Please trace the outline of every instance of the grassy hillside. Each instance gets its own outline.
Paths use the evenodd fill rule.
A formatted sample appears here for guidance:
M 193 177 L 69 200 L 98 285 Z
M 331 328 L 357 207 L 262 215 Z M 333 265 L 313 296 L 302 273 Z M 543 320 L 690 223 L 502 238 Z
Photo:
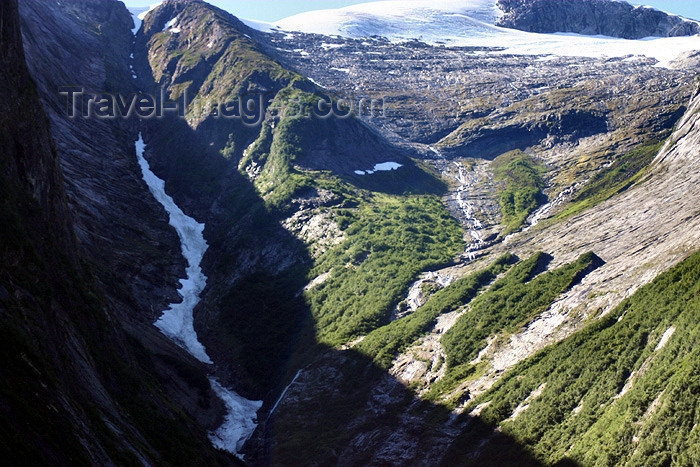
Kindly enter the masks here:
M 361 199 L 357 208 L 337 210 L 341 225 L 345 225 L 347 240 L 322 256 L 311 273 L 311 277 L 330 272 L 329 279 L 306 294 L 316 325 L 320 341 L 332 345 L 339 344 L 363 335 L 387 323 L 392 309 L 405 297 L 408 287 L 420 272 L 449 263 L 463 248 L 460 226 L 449 215 L 439 199 L 434 196 L 398 196 L 375 193 Z
M 663 145 L 663 141 L 653 141 L 626 153 L 614 161 L 611 165 L 595 175 L 571 201 L 570 205 L 557 216 L 561 219 L 579 213 L 600 203 L 624 191 L 643 178 L 646 172 L 645 168 L 649 165 Z
M 700 464 L 700 433 L 698 429 L 700 410 L 700 330 L 697 325 L 700 315 L 700 253 L 696 253 L 640 290 L 609 314 L 557 345 L 547 348 L 515 367 L 487 393 L 478 398 L 471 405 L 490 403 L 481 413 L 482 419 L 523 443 L 547 465 L 569 461 L 560 465 L 645 466 L 673 465 L 688 466 Z M 471 465 L 482 465 L 479 460 L 497 457 L 496 446 L 487 445 L 475 459 L 468 460 L 467 452 L 480 442 L 480 435 L 467 429 L 453 446 L 448 463 L 459 461 Z M 513 419 L 514 410 L 539 387 L 542 393 L 530 399 L 526 409 Z
M 521 151 L 511 151 L 496 158 L 491 164 L 496 179 L 504 183 L 505 187 L 501 193 L 499 199 L 505 229 L 504 235 L 517 230 L 524 225 L 528 216 L 547 199 L 542 192 L 544 185 L 543 175 L 546 171 L 546 166 Z
M 470 363 L 487 344 L 489 338 L 515 332 L 548 308 L 557 297 L 581 280 L 586 274 L 600 265 L 600 259 L 591 253 L 584 254 L 574 262 L 556 269 L 539 274 L 545 269 L 551 258 L 544 253 L 538 253 L 513 267 L 505 276 L 494 283 L 491 287 L 472 302 L 470 308 L 440 340 L 445 350 L 448 369 L 446 376 L 432 387 L 430 397 L 435 398 L 456 386 L 460 381 L 473 375 L 477 370 L 476 365 Z
M 356 349 L 371 358 L 381 367 L 388 368 L 394 357 L 404 350 L 420 337 L 429 331 L 441 314 L 455 310 L 470 302 L 482 288 L 486 286 L 499 274 L 508 269 L 517 258 L 510 254 L 506 254 L 497 260 L 487 268 L 460 279 L 433 294 L 426 303 L 413 313 L 378 329 L 366 336 Z
M 147 63 L 152 80 L 170 90 L 172 98 L 187 87 L 191 99 L 231 100 L 246 92 L 254 94 L 264 91 L 270 105 L 259 124 L 245 124 L 240 120 L 188 114 L 187 121 L 174 118 L 148 122 L 147 138 L 155 171 L 167 180 L 167 187 L 179 204 L 190 208 L 195 218 L 205 221 L 210 249 L 204 261 L 210 284 L 200 307 L 207 323 L 201 335 L 206 345 L 221 352 L 221 357 L 233 362 L 235 378 L 254 393 L 266 394 L 276 383 L 296 345 L 312 348 L 315 343 L 333 346 L 343 344 L 388 323 L 392 311 L 421 271 L 451 263 L 464 248 L 461 226 L 449 214 L 439 197 L 446 189 L 440 178 L 353 116 L 321 118 L 312 111 L 322 97 L 310 83 L 266 55 L 249 35 L 255 34 L 226 13 L 201 3 L 167 2 L 150 14 L 137 41 L 147 49 Z M 343 239 L 320 250 L 318 257 L 311 254 L 313 247 L 287 229 L 293 216 L 322 216 L 335 222 Z M 390 160 L 401 165 L 400 169 L 359 176 L 356 172 Z M 305 281 L 327 273 L 327 281 L 301 294 Z M 182 31 L 176 35 L 162 30 L 164 23 L 177 16 Z M 298 343 L 299 334 L 310 327 L 312 342 Z M 319 226 L 324 236 L 330 228 Z

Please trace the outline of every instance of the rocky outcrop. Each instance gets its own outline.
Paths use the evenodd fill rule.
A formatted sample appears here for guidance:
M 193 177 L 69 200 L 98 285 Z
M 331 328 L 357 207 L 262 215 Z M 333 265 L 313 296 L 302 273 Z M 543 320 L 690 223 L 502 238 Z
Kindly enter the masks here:
M 445 138 L 440 146 L 442 151 L 446 155 L 486 159 L 492 159 L 509 151 L 517 149 L 523 150 L 539 144 L 543 140 L 548 139 L 559 142 L 564 141 L 575 141 L 582 138 L 606 132 L 608 128 L 605 112 L 573 109 L 537 115 L 531 120 L 497 122 L 495 118 L 490 121 L 486 119 L 470 121 Z M 524 116 L 518 115 L 519 119 Z
M 700 95 L 696 94 L 675 131 L 652 164 L 649 172 L 642 182 L 616 197 L 584 213 L 562 222 L 533 228 L 513 236 L 490 252 L 496 254 L 507 251 L 526 256 L 541 248 L 556 257 L 553 267 L 571 260 L 583 251 L 593 249 L 605 262 L 562 295 L 546 310 L 518 331 L 496 335 L 481 352 L 478 361 L 487 368 L 482 375 L 463 384 L 458 390 L 475 396 L 488 390 L 510 369 L 543 348 L 561 341 L 586 325 L 589 319 L 603 316 L 656 277 L 688 257 L 700 242 L 700 211 L 694 202 L 697 180 L 697 150 L 698 134 L 696 127 L 700 110 Z
M 651 36 L 658 37 L 690 36 L 700 33 L 700 23 L 686 19 L 647 7 L 635 7 L 623 1 L 599 0 L 498 0 L 497 4 L 504 14 L 497 22 L 498 26 L 540 33 L 568 32 L 589 35 L 602 35 L 627 39 L 638 39 Z
M 525 149 L 551 167 L 550 186 L 576 186 L 640 142 L 665 138 L 684 109 L 691 87 L 690 72 L 657 68 L 651 58 L 599 59 L 507 56 L 494 49 L 435 47 L 420 43 L 392 44 L 377 38 L 359 41 L 299 34 L 263 34 L 251 30 L 229 14 L 195 0 L 167 0 L 147 17 L 133 45 L 130 19 L 118 1 L 23 2 L 23 40 L 56 143 L 54 151 L 47 123 L 26 71 L 13 65 L 22 62 L 16 25 L 1 6 L 3 41 L 0 87 L 10 98 L 1 103 L 3 184 L 0 260 L 0 350 L 5 366 L 0 381 L 0 422 L 16 431 L 7 444 L 26 459 L 55 464 L 169 464 L 215 465 L 236 462 L 210 448 L 204 432 L 220 423 L 220 404 L 212 395 L 203 369 L 150 325 L 167 303 L 176 299 L 174 286 L 183 269 L 177 239 L 141 179 L 132 148 L 137 129 L 131 122 L 67 118 L 58 86 L 77 83 L 93 90 L 124 91 L 161 85 L 172 99 L 184 95 L 224 102 L 246 93 L 265 95 L 283 104 L 298 98 L 305 106 L 330 91 L 387 102 L 381 114 L 335 119 L 291 118 L 272 111 L 259 115 L 258 125 L 234 122 L 188 107 L 186 114 L 143 123 L 147 159 L 184 212 L 206 225 L 207 252 L 201 265 L 210 281 L 195 312 L 195 328 L 215 364 L 216 377 L 245 396 L 264 399 L 260 428 L 246 452 L 255 464 L 435 464 L 467 423 L 443 407 L 417 398 L 446 373 L 445 352 L 438 339 L 460 315 L 451 309 L 386 372 L 343 342 L 333 349 L 317 344 L 319 322 L 302 290 L 333 286 L 334 272 L 353 269 L 367 259 L 374 240 L 358 247 L 356 256 L 324 271 L 322 255 L 353 236 L 353 217 L 368 214 L 382 193 L 441 192 L 419 188 L 432 179 L 406 154 L 421 155 L 443 174 L 452 191 L 445 201 L 467 228 L 468 250 L 448 272 L 451 280 L 480 267 L 505 250 L 524 256 L 544 248 L 561 264 L 590 249 L 606 260 L 540 315 L 496 338 L 479 354 L 483 371 L 470 391 L 478 394 L 531 353 L 563 338 L 686 255 L 698 242 L 693 149 L 696 102 L 643 183 L 576 217 L 536 226 L 499 243 L 497 190 L 488 159 L 514 148 Z M 414 285 L 406 313 L 414 312 L 444 282 L 440 275 Z M 355 173 L 389 160 L 404 164 L 401 170 L 368 176 Z M 380 266 L 367 283 L 373 292 L 386 290 Z M 499 435 L 521 457 L 512 463 L 531 461 L 512 439 Z M 404 241 L 422 247 L 435 239 L 410 235 Z M 300 70 L 329 88 L 322 88 L 291 70 Z M 371 294 L 348 289 L 350 300 Z M 27 398 L 16 397 L 16 387 L 27 387 Z M 129 51 L 137 78 L 131 80 Z
M 691 102 L 685 115 L 677 124 L 677 129 L 668 140 L 650 167 L 649 172 L 639 183 L 618 196 L 584 213 L 548 228 L 535 228 L 505 243 L 509 250 L 524 254 L 532 249 L 525 245 L 544 245 L 559 263 L 567 261 L 584 250 L 593 248 L 606 264 L 586 277 L 574 290 L 580 289 L 584 296 L 577 293 L 570 297 L 570 309 L 576 308 L 590 314 L 597 310 L 608 311 L 620 301 L 661 273 L 685 258 L 695 247 L 700 239 L 697 226 L 700 221 L 700 212 L 693 200 L 697 182 L 697 134 L 695 130 L 700 99 L 696 93 Z M 589 294 L 596 295 L 587 300 Z
M 42 221 L 56 225 L 54 240 L 75 255 L 75 238 L 72 232 L 71 219 L 66 205 L 67 201 L 63 175 L 61 171 L 55 145 L 51 138 L 47 117 L 38 104 L 36 90 L 25 64 L 25 54 L 21 39 L 20 25 L 17 20 L 17 2 L 11 2 L 2 9 L 2 27 L 0 31 L 3 46 L 0 55 L 3 75 L 0 81 L 0 90 L 5 97 L 2 101 L 0 111 L 0 125 L 3 141 L 2 161 L 3 167 L 3 186 L 10 190 L 13 185 L 28 193 L 40 209 Z
M 262 424 L 258 434 L 260 438 L 254 439 L 247 457 L 256 465 L 295 466 L 302 464 L 350 466 L 365 465 L 407 465 L 424 466 L 439 465 L 449 445 L 465 426 L 464 422 L 456 420 L 444 406 L 431 404 L 420 400 L 402 382 L 376 367 L 352 350 L 340 352 L 329 350 L 317 356 L 314 362 L 299 371 L 272 414 Z M 509 465 L 538 465 L 526 451 L 522 450 L 512 438 L 504 436 L 501 445 L 519 455 L 520 464 L 514 463 Z

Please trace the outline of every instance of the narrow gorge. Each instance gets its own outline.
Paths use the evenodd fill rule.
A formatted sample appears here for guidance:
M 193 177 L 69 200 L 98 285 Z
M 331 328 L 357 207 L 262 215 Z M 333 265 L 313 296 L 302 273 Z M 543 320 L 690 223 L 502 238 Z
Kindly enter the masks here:
M 183 255 L 187 261 L 187 277 L 180 280 L 181 287 L 178 292 L 182 298 L 181 302 L 172 304 L 158 319 L 155 324 L 162 332 L 200 361 L 206 364 L 213 364 L 204 347 L 198 340 L 194 327 L 194 310 L 200 300 L 200 295 L 206 285 L 207 277 L 202 273 L 201 262 L 204 254 L 208 247 L 203 235 L 205 226 L 183 213 L 173 200 L 165 191 L 165 183 L 152 172 L 143 154 L 146 148 L 141 133 L 135 144 L 136 154 L 143 174 L 143 178 L 152 194 L 168 213 L 170 225 L 175 229 L 181 242 Z M 227 412 L 223 424 L 209 435 L 214 446 L 234 454 L 239 454 L 245 442 L 251 437 L 257 426 L 257 412 L 262 405 L 262 401 L 253 401 L 243 398 L 234 391 L 227 389 L 218 382 L 215 377 L 210 377 L 209 381 L 213 389 L 226 405 Z

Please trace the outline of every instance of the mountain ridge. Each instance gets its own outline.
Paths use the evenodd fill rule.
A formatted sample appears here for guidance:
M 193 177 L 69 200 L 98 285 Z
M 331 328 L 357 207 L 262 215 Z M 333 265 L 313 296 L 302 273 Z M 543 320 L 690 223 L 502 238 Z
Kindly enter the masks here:
M 497 25 L 531 32 L 546 33 L 562 32 L 589 35 L 600 35 L 630 39 L 641 39 L 647 37 L 668 37 L 697 35 L 700 31 L 700 24 L 696 21 L 692 21 L 648 7 L 635 7 L 625 2 L 605 0 L 589 0 L 567 1 L 537 0 L 532 1 L 514 0 L 498 0 L 497 6 L 505 13 L 498 20 Z
M 55 142 L 57 127 L 51 103 L 39 99 L 56 96 L 42 94 L 47 78 L 35 64 L 30 71 L 25 62 L 23 36 L 37 42 L 46 38 L 32 29 L 31 20 L 20 25 L 20 12 L 26 16 L 28 5 L 13 0 L 0 4 L 2 44 L 0 56 L 3 65 L 0 80 L 7 99 L 2 105 L 2 204 L 3 220 L 0 277 L 0 311 L 3 364 L 0 392 L 4 459 L 11 464 L 59 465 L 172 464 L 185 460 L 230 466 L 235 461 L 211 448 L 202 425 L 209 416 L 215 424 L 218 410 L 214 396 L 195 389 L 202 371 L 195 363 L 180 356 L 171 343 L 128 316 L 131 303 L 123 301 L 123 289 L 131 284 L 105 284 L 94 255 L 94 245 L 85 245 L 76 226 L 82 213 L 72 210 L 81 204 L 70 184 L 76 182 L 74 171 L 64 171 L 66 139 Z M 59 8 L 39 12 L 70 23 Z M 159 433 L 165 420 L 178 420 L 165 438 Z M 199 421 L 186 413 L 199 403 Z M 23 167 L 19 174 L 14 172 L 17 161 Z M 29 52 L 26 59 L 35 60 L 37 55 Z

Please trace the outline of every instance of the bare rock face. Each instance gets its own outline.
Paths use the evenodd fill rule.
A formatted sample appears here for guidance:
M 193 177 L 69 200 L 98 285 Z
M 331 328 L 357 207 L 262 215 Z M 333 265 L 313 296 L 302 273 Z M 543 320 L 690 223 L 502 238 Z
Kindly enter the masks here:
M 133 38 L 129 13 L 119 2 L 82 0 L 67 2 L 38 2 L 26 1 L 19 3 L 23 38 L 29 69 L 36 81 L 40 96 L 48 114 L 62 169 L 65 174 L 69 205 L 75 216 L 74 230 L 82 246 L 91 258 L 106 266 L 100 271 L 102 281 L 110 286 L 123 280 L 127 288 L 113 291 L 120 301 L 131 302 L 123 311 L 144 322 L 152 323 L 168 303 L 179 300 L 174 286 L 184 273 L 184 261 L 179 253 L 179 240 L 168 224 L 167 215 L 153 199 L 142 179 L 135 155 L 133 142 L 136 138 L 136 121 L 119 119 L 99 119 L 92 115 L 84 117 L 78 113 L 70 119 L 67 108 L 67 96 L 58 93 L 63 87 L 74 86 L 88 93 L 117 92 L 128 94 L 132 86 L 129 70 L 129 52 Z
M 654 67 L 653 59 L 635 57 L 605 60 L 570 57 L 511 57 L 493 49 L 428 46 L 417 41 L 399 45 L 376 38 L 361 40 L 253 31 L 227 13 L 197 0 L 167 0 L 147 17 L 135 41 L 130 32 L 131 19 L 117 0 L 26 1 L 21 4 L 24 40 L 38 92 L 33 96 L 27 71 L 13 65 L 23 61 L 18 26 L 1 2 L 0 90 L 10 98 L 0 103 L 1 176 L 15 183 L 4 207 L 23 201 L 21 215 L 39 213 L 39 221 L 22 226 L 41 257 L 60 258 L 56 251 L 67 251 L 95 264 L 97 274 L 75 273 L 63 263 L 34 264 L 30 250 L 17 252 L 24 231 L 15 228 L 0 244 L 0 357 L 12 371 L 0 381 L 0 426 L 8 420 L 6 400 L 16 385 L 26 385 L 40 410 L 20 409 L 38 416 L 21 435 L 49 450 L 44 463 L 229 465 L 235 461 L 212 450 L 204 433 L 217 422 L 217 403 L 208 386 L 205 371 L 149 325 L 168 301 L 176 299 L 174 285 L 183 268 L 177 239 L 141 179 L 132 148 L 138 129 L 148 142 L 147 159 L 182 209 L 205 225 L 209 248 L 202 264 L 209 281 L 195 314 L 195 327 L 216 365 L 216 376 L 247 397 L 265 399 L 258 430 L 246 451 L 255 465 L 435 465 L 467 423 L 448 408 L 421 399 L 449 370 L 440 339 L 467 309 L 461 305 L 440 315 L 432 329 L 396 358 L 389 373 L 352 349 L 357 340 L 329 349 L 316 344 L 308 304 L 301 293 L 332 278 L 332 271 L 310 275 L 321 254 L 354 235 L 334 214 L 335 208 L 354 209 L 353 201 L 330 189 L 296 189 L 280 208 L 268 201 L 266 188 L 284 184 L 284 167 L 295 173 L 329 171 L 358 188 L 386 190 L 362 174 L 378 162 L 397 161 L 417 172 L 422 164 L 433 166 L 450 186 L 445 202 L 464 227 L 468 247 L 457 266 L 425 274 L 411 287 L 396 320 L 419 310 L 433 292 L 507 251 L 523 257 L 545 249 L 560 265 L 591 249 L 606 261 L 521 328 L 493 336 L 478 358 L 485 371 L 477 380 L 461 382 L 459 405 L 491 387 L 507 371 L 538 350 L 565 338 L 679 261 L 700 242 L 700 215 L 693 201 L 700 197 L 695 149 L 700 143 L 695 127 L 700 104 L 698 96 L 642 182 L 573 217 L 534 225 L 503 240 L 499 235 L 498 183 L 489 160 L 508 150 L 521 148 L 551 167 L 547 184 L 555 196 L 588 181 L 593 173 L 640 144 L 667 138 L 692 93 L 692 73 L 686 69 L 698 58 L 689 54 L 672 70 Z M 384 104 L 382 113 L 294 125 L 271 113 L 261 116 L 262 126 L 235 124 L 187 109 L 187 117 L 146 123 L 140 129 L 128 122 L 67 118 L 57 87 L 69 84 L 107 92 L 163 87 L 172 99 L 182 94 L 225 101 L 241 93 L 304 94 L 333 91 L 350 98 L 367 91 Z M 695 34 L 696 23 L 614 1 L 499 1 L 513 27 L 627 36 Z M 0 232 L 15 222 L 12 209 L 0 210 Z M 41 342 L 38 346 L 15 346 L 26 341 L 23 333 Z M 292 69 L 328 86 L 324 91 Z M 405 189 L 406 178 L 386 181 Z M 44 281 L 59 292 L 40 290 Z M 599 19 L 618 15 L 615 24 Z M 48 431 L 35 429 L 48 419 Z M 167 426 L 167 440 L 157 436 Z M 77 433 L 64 433 L 68 423 Z
M 552 226 L 531 229 L 514 236 L 495 248 L 493 252 L 512 251 L 525 257 L 541 247 L 555 257 L 555 266 L 571 260 L 583 251 L 593 249 L 606 262 L 564 294 L 544 312 L 516 333 L 506 335 L 506 340 L 496 345 L 492 341 L 479 354 L 479 361 L 488 362 L 488 369 L 482 377 L 463 385 L 460 390 L 478 394 L 487 390 L 508 370 L 541 349 L 564 339 L 583 327 L 586 319 L 605 315 L 640 288 L 690 255 L 700 240 L 700 212 L 695 202 L 698 183 L 697 147 L 699 135 L 696 127 L 700 113 L 700 96 L 696 93 L 678 127 L 655 159 L 645 180 L 618 196 L 584 213 Z
M 650 167 L 648 176 L 627 191 L 588 211 L 550 228 L 536 228 L 515 237 L 504 246 L 521 254 L 533 250 L 526 245 L 546 245 L 547 251 L 554 255 L 558 262 L 566 262 L 585 249 L 593 248 L 606 264 L 582 281 L 589 291 L 596 290 L 596 300 L 583 301 L 581 297 L 571 297 L 571 308 L 585 304 L 584 308 L 590 312 L 600 309 L 604 312 L 664 271 L 688 256 L 698 241 L 698 206 L 694 202 L 697 183 L 697 133 L 695 129 L 700 102 L 697 93 L 690 102 L 687 112 Z
M 660 37 L 688 36 L 700 33 L 700 26 L 697 22 L 691 21 L 650 8 L 636 7 L 624 2 L 605 0 L 499 0 L 498 5 L 505 13 L 498 22 L 498 26 L 540 33 L 568 32 L 589 35 L 602 35 L 630 39 L 638 39 L 651 36 Z
M 27 191 L 42 210 L 43 220 L 54 223 L 56 231 L 55 240 L 75 249 L 74 238 L 69 226 L 70 219 L 66 205 L 67 199 L 55 146 L 51 139 L 46 115 L 36 103 L 37 95 L 25 62 L 25 55 L 21 40 L 20 24 L 16 21 L 17 9 L 16 2 L 12 2 L 2 9 L 0 36 L 3 45 L 0 54 L 0 60 L 3 75 L 0 81 L 0 91 L 4 97 L 0 109 L 0 126 L 2 133 L 2 145 L 3 185 L 9 188 L 13 185 L 17 184 Z M 3 192 L 3 197 L 9 195 Z
M 107 291 L 93 273 L 91 250 L 80 246 L 74 233 L 75 218 L 68 205 L 76 206 L 76 193 L 63 186 L 74 174 L 62 174 L 51 126 L 40 100 L 41 86 L 35 83 L 26 65 L 21 32 L 39 42 L 46 40 L 45 29 L 20 29 L 19 11 L 26 12 L 27 4 L 18 7 L 16 0 L 0 2 L 0 89 L 4 95 L 0 108 L 0 272 L 0 413 L 3 441 L 0 451 L 5 462 L 14 465 L 155 465 L 181 462 L 205 465 L 231 465 L 235 460 L 212 449 L 204 429 L 186 414 L 185 405 L 199 405 L 214 426 L 218 412 L 204 373 L 191 361 L 178 354 L 177 347 L 158 334 L 131 322 L 122 312 L 117 291 L 125 284 L 115 282 Z M 148 336 L 149 347 L 160 349 L 157 358 L 134 335 Z M 162 437 L 162 421 L 173 422 L 167 438 Z M 76 132 L 68 135 L 88 140 L 91 134 Z M 166 385 L 179 388 L 168 391 Z

